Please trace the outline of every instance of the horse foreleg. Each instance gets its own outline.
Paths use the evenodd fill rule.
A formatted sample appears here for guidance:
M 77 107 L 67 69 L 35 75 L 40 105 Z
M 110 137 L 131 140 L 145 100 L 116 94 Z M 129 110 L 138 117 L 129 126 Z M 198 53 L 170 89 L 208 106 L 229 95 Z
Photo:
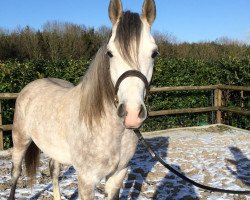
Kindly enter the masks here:
M 52 179 L 53 185 L 53 190 L 54 200 L 61 200 L 60 190 L 59 185 L 59 181 L 60 167 L 60 163 L 56 161 L 51 159 L 49 164 L 50 170 L 50 175 Z
M 126 176 L 127 172 L 127 168 L 125 168 L 109 177 L 105 185 L 106 200 L 118 200 L 119 198 L 120 189 L 122 186 L 124 177 Z
M 95 182 L 93 182 L 93 178 L 91 177 L 87 178 L 89 177 L 85 175 L 78 174 L 78 187 L 79 199 L 82 200 L 93 200 L 94 198 L 94 192 L 95 186 Z

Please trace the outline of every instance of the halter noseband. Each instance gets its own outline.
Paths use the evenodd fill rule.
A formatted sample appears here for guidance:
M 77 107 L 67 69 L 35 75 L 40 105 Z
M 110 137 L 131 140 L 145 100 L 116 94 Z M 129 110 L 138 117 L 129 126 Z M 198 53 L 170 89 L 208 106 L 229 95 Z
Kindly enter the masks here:
M 146 98 L 149 92 L 150 86 L 149 88 L 149 83 L 147 79 L 140 71 L 136 70 L 129 70 L 125 72 L 118 78 L 118 79 L 115 85 L 115 105 L 119 104 L 117 95 L 119 87 L 121 83 L 125 78 L 130 77 L 137 77 L 142 80 L 145 85 L 146 94 L 145 96 Z

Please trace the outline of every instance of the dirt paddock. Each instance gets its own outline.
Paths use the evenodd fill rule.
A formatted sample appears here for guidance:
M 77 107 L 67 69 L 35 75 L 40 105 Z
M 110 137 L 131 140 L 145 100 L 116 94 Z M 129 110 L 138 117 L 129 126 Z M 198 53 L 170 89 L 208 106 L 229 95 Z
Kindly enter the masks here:
M 173 167 L 189 177 L 199 182 L 215 187 L 238 190 L 250 190 L 250 132 L 222 125 L 216 126 L 208 126 L 196 128 L 175 129 L 151 133 L 145 133 L 147 140 L 160 155 Z M 166 200 L 164 199 L 175 200 L 182 199 L 190 200 L 195 199 L 208 200 L 250 200 L 250 196 L 213 193 L 203 191 L 187 183 L 170 172 L 159 163 L 152 159 L 143 146 L 139 144 L 136 153 L 131 161 L 129 165 L 129 172 L 121 190 L 120 197 L 121 200 L 130 199 L 146 200 L 153 199 Z M 27 179 L 24 174 L 20 177 L 16 194 L 18 200 L 34 199 L 45 200 L 53 199 L 52 187 L 51 180 L 49 176 L 48 164 L 49 158 L 42 154 L 41 161 L 37 176 L 37 183 L 31 190 L 27 185 Z M 62 195 L 62 199 L 77 199 L 77 180 L 74 168 L 70 166 L 62 166 L 60 181 L 60 186 Z M 8 152 L 0 152 L 0 200 L 6 199 L 10 191 L 10 179 L 11 157 Z M 98 186 L 95 193 L 95 200 L 104 199 L 103 185 L 105 181 L 103 180 Z

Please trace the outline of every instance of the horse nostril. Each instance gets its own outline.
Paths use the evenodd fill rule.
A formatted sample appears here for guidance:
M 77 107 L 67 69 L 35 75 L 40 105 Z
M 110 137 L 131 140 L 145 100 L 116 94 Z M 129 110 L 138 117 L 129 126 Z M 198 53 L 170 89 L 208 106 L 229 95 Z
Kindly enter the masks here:
M 127 111 L 125 109 L 125 105 L 124 104 L 120 104 L 117 109 L 117 115 L 121 118 L 125 117 L 127 115 Z
M 140 111 L 138 117 L 139 115 L 139 118 L 144 120 L 147 116 L 147 111 L 144 105 L 141 105 Z

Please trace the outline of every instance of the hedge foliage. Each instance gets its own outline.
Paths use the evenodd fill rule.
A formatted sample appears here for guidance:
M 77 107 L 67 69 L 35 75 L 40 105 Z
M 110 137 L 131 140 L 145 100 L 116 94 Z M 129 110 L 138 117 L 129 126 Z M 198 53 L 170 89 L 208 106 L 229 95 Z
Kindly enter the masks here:
M 211 61 L 194 59 L 168 58 L 159 57 L 156 61 L 152 84 L 153 87 L 169 86 L 195 86 L 220 84 L 246 86 L 250 86 L 250 57 L 242 58 L 229 57 Z M 90 61 L 81 59 L 77 60 L 70 59 L 60 60 L 53 60 L 38 59 L 34 60 L 20 61 L 14 60 L 0 61 L 0 93 L 7 92 L 18 92 L 27 84 L 35 79 L 47 77 L 55 77 L 67 80 L 76 84 L 86 71 L 89 65 Z M 212 101 L 211 92 L 175 92 L 151 94 L 149 100 L 149 110 L 157 110 L 181 108 L 185 108 L 211 106 Z M 203 114 L 193 114 L 175 115 L 160 117 L 149 118 L 144 126 L 144 130 L 156 130 L 174 127 L 188 126 L 208 124 L 213 120 L 213 116 L 210 112 Z M 6 124 L 12 123 L 14 105 L 14 101 L 3 101 L 3 123 Z M 250 129 L 250 121 L 249 117 L 239 116 L 234 116 L 228 121 L 232 124 L 243 128 Z M 245 93 L 246 103 L 245 101 L 246 109 L 249 109 L 249 93 Z M 10 137 L 5 137 L 5 148 L 10 144 Z M 239 95 L 232 93 L 231 97 L 239 97 Z M 230 101 L 233 106 L 240 103 Z
M 1 80 L 0 88 L 0 92 L 18 92 L 26 85 L 32 81 L 38 79 L 46 77 L 52 77 L 64 79 L 76 84 L 79 81 L 80 77 L 84 75 L 84 73 L 88 67 L 90 61 L 82 60 L 71 60 L 73 59 L 65 60 L 47 60 L 41 59 L 43 60 L 28 60 L 24 62 L 19 61 L 15 60 L 8 61 L 4 61 L 0 63 L 0 82 Z
M 152 80 L 151 84 L 153 87 L 170 86 L 210 85 L 219 84 L 245 86 L 249 86 L 250 82 L 250 55 L 249 57 L 242 59 L 232 57 L 224 58 L 214 61 L 176 58 L 168 59 L 159 57 L 156 61 Z M 72 59 L 58 60 L 50 60 L 41 59 L 35 60 L 20 61 L 16 60 L 0 61 L 0 92 L 18 92 L 28 83 L 39 78 L 50 77 L 55 77 L 67 80 L 76 84 L 79 80 L 81 76 L 83 76 L 91 61 L 92 60 L 85 60 L 81 59 L 77 60 Z

